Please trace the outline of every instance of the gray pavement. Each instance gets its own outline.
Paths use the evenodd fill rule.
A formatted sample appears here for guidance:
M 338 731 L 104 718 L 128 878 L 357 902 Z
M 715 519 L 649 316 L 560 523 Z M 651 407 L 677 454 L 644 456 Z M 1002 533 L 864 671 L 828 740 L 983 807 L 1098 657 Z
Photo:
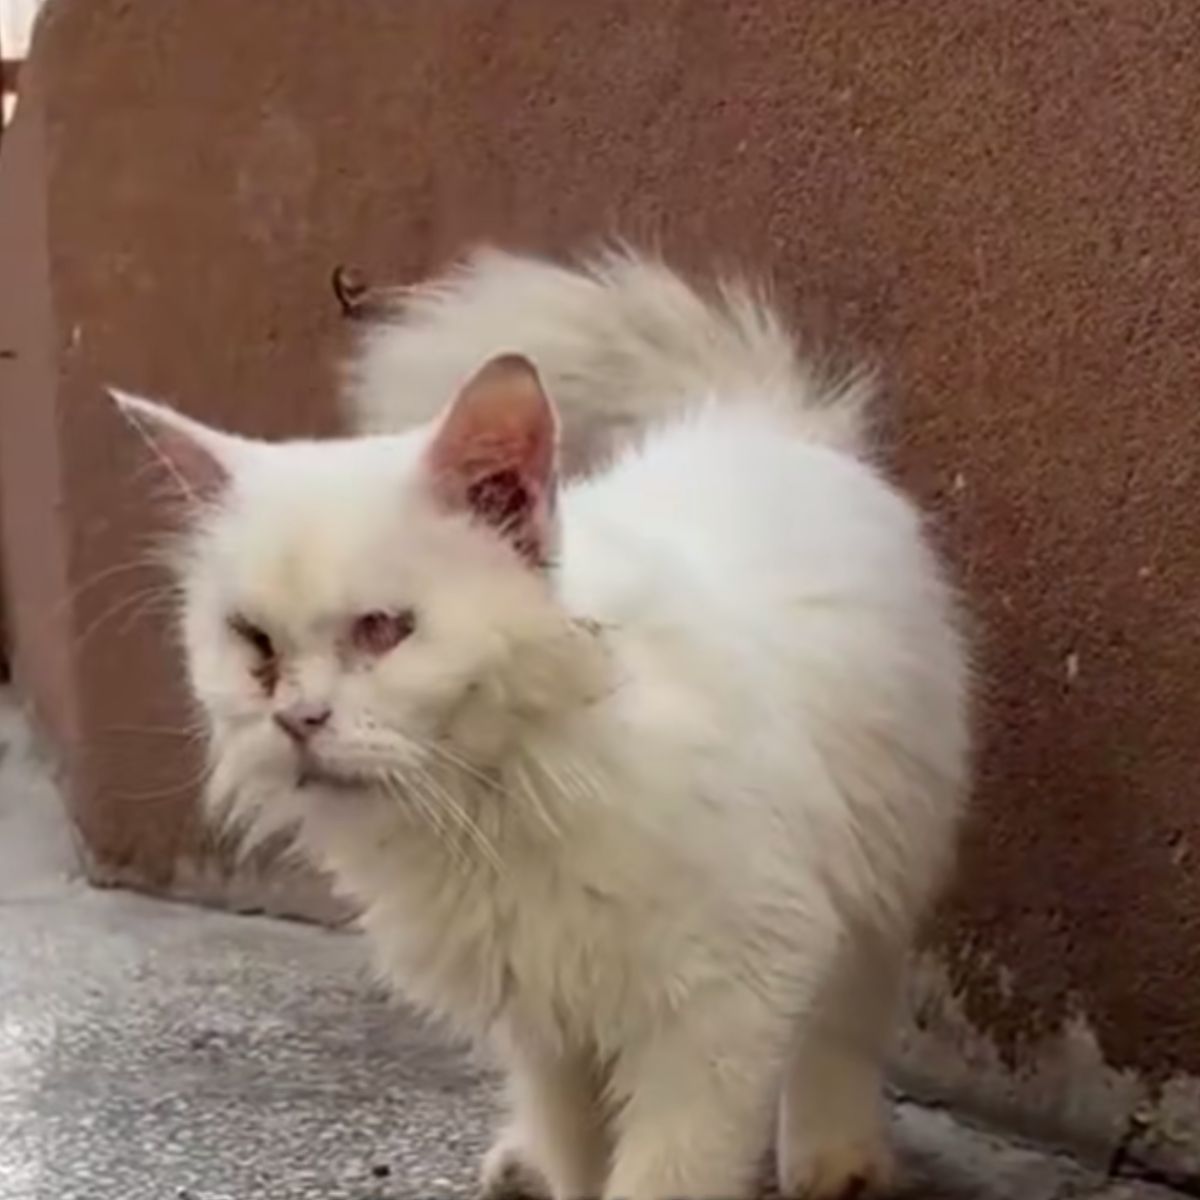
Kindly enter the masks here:
M 472 1195 L 477 1159 L 486 1142 L 493 1089 L 463 1055 L 453 1052 L 369 984 L 357 937 L 289 923 L 229 915 L 89 889 L 72 873 L 73 852 L 54 789 L 29 750 L 20 718 L 0 697 L 0 1200 L 390 1200 Z M 1165 1200 L 1172 1194 L 1147 1185 L 1110 1182 L 1065 1159 L 1018 1146 L 965 1126 L 948 1114 L 898 1102 L 893 1111 L 912 1200 Z

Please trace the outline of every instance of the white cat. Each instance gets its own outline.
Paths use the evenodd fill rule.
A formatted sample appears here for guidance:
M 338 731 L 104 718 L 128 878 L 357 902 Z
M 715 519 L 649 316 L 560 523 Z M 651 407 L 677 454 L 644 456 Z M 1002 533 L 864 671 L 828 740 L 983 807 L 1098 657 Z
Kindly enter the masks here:
M 484 1168 L 489 1193 L 532 1178 L 559 1200 L 749 1197 L 773 1132 L 785 1193 L 827 1199 L 888 1181 L 880 1079 L 905 950 L 950 861 L 968 773 L 968 677 L 952 599 L 913 508 L 856 451 L 860 392 L 816 388 L 769 309 L 735 288 L 707 303 L 662 267 L 628 256 L 579 272 L 493 255 L 419 297 L 372 336 L 356 375 L 355 406 L 384 428 L 432 413 L 435 400 L 458 393 L 434 423 L 410 431 L 322 443 L 265 444 L 218 432 L 148 401 L 118 397 L 190 509 L 178 560 L 190 681 L 212 722 L 213 804 L 259 834 L 287 830 L 357 904 L 379 963 L 404 996 L 499 1053 L 510 1083 L 511 1116 Z M 608 468 L 558 489 L 558 421 L 557 398 L 581 462 L 614 451 Z M 653 428 L 621 449 L 621 431 L 645 421 Z

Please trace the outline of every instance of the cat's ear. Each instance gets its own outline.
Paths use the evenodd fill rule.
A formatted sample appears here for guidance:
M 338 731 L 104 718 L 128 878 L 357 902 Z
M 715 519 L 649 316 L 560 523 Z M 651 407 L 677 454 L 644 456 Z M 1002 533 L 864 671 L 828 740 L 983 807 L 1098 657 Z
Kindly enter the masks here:
M 231 475 L 232 446 L 234 439 L 165 406 L 110 387 L 107 391 L 120 413 L 145 444 L 162 470 L 170 494 L 188 507 L 203 506 L 217 501 L 228 485 Z
M 508 353 L 488 361 L 465 386 L 444 414 L 426 454 L 434 496 L 440 504 L 452 511 L 464 512 L 497 531 L 534 565 L 543 565 L 553 552 L 558 432 L 558 417 L 533 364 L 523 356 Z

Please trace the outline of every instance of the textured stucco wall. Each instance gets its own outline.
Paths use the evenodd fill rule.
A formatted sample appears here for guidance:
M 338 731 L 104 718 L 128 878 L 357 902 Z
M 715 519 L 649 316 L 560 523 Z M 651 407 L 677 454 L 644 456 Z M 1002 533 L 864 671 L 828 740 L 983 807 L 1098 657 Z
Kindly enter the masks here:
M 23 682 L 44 726 L 60 746 L 76 745 L 79 729 L 71 666 L 71 631 L 67 598 L 70 587 L 66 557 L 65 498 L 61 478 L 55 376 L 55 342 L 49 282 L 46 213 L 47 164 L 42 122 L 32 118 L 5 132 L 0 167 L 0 526 L 3 535 L 6 628 L 16 644 Z
M 685 264 L 723 260 L 767 271 L 818 349 L 866 357 L 883 372 L 898 474 L 928 502 L 978 618 L 984 700 L 979 792 L 962 875 L 920 972 L 905 1060 L 918 1084 L 957 1091 L 1108 1151 L 1132 1130 L 1134 1152 L 1186 1167 L 1190 1131 L 1174 1146 L 1169 1122 L 1191 1117 L 1190 1071 L 1200 1073 L 1200 879 L 1195 872 L 1200 691 L 1200 507 L 1196 505 L 1200 420 L 1200 6 L 1193 0 L 933 0 L 922 2 L 552 0 L 263 0 L 57 0 L 35 48 L 46 173 L 42 277 L 52 312 L 52 372 L 36 394 L 4 389 L 4 463 L 57 462 L 52 482 L 5 477 L 5 521 L 22 578 L 12 581 L 17 617 L 64 594 L 39 556 L 53 553 L 67 579 L 69 636 L 52 633 L 28 653 L 71 681 L 73 796 L 101 876 L 188 888 L 207 872 L 192 819 L 176 666 L 162 648 L 160 615 L 135 599 L 156 577 L 130 562 L 148 525 L 131 447 L 98 396 L 99 379 L 156 393 L 250 433 L 309 432 L 331 422 L 334 359 L 344 335 L 326 283 L 335 262 L 354 261 L 383 279 L 414 279 L 478 237 L 554 251 L 610 231 L 658 244 Z

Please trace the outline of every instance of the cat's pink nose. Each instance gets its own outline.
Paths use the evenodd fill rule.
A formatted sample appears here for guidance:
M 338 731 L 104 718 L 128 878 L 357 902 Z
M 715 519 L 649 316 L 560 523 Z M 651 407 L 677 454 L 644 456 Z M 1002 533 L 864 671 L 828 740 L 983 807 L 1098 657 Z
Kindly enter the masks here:
M 296 743 L 305 743 L 319 730 L 329 722 L 332 712 L 328 705 L 316 702 L 304 701 L 295 703 L 274 712 L 273 717 L 277 725 Z

